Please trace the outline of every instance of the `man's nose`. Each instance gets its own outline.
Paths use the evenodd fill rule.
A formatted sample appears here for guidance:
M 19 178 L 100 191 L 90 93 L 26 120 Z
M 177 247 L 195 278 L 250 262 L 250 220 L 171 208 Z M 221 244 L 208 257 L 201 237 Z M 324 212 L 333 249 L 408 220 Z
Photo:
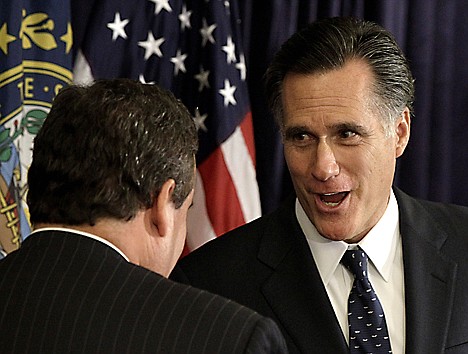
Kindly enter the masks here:
M 316 179 L 322 181 L 326 181 L 329 179 L 338 175 L 340 171 L 338 163 L 337 163 L 335 154 L 332 147 L 328 142 L 324 141 L 319 141 L 314 158 L 312 173 Z

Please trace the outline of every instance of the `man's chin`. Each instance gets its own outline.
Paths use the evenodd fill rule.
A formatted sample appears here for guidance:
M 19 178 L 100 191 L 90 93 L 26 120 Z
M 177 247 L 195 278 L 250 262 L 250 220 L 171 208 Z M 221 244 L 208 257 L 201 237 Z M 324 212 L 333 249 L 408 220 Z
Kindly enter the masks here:
M 343 241 L 349 243 L 356 243 L 358 242 L 363 238 L 358 236 L 354 236 L 353 237 L 354 233 L 348 229 L 346 230 L 336 230 L 336 228 L 332 230 L 329 230 L 326 228 L 321 229 L 317 228 L 321 236 L 329 240 L 334 241 Z

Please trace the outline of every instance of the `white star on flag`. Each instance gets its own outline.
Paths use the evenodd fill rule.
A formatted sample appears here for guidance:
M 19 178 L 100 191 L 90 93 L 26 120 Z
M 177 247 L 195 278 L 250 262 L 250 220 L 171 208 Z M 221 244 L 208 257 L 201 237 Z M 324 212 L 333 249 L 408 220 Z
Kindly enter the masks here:
M 198 91 L 201 92 L 206 86 L 206 88 L 210 88 L 208 77 L 210 73 L 210 71 L 206 70 L 206 71 L 202 68 L 200 68 L 200 72 L 196 75 L 194 76 L 197 81 L 198 79 L 199 84 Z
M 236 62 L 235 49 L 235 45 L 232 40 L 231 36 L 228 36 L 226 45 L 222 47 L 222 49 L 227 55 L 227 63 L 230 64 L 233 62 Z
M 242 81 L 245 81 L 246 77 L 246 67 L 244 54 L 240 54 L 240 60 L 235 66 L 240 72 L 240 76 Z
M 230 0 L 225 0 L 223 4 L 224 6 L 226 15 L 230 16 L 231 15 L 230 6 Z
M 207 42 L 209 41 L 210 43 L 214 44 L 215 42 L 213 35 L 213 31 L 216 29 L 217 25 L 213 24 L 209 26 L 208 25 L 205 18 L 203 18 L 203 26 L 200 30 L 200 32 L 202 36 L 202 46 L 205 47 Z
M 206 114 L 201 115 L 198 106 L 195 110 L 195 117 L 193 117 L 195 123 L 197 128 L 197 130 L 201 129 L 206 132 L 207 132 L 207 129 L 204 123 L 208 115 Z
M 233 106 L 237 104 L 237 102 L 234 97 L 234 93 L 236 90 L 236 86 L 231 86 L 231 85 L 228 79 L 224 79 L 224 88 L 219 90 L 219 92 L 224 98 L 224 105 L 226 108 L 230 102 Z
M 190 19 L 190 17 L 192 13 L 192 11 L 187 11 L 186 5 L 184 3 L 181 14 L 180 13 L 178 17 L 181 23 L 181 30 L 183 30 L 186 28 L 191 28 Z
M 187 57 L 187 54 L 181 54 L 180 48 L 179 50 L 178 48 L 176 56 L 171 58 L 170 60 L 173 64 L 174 62 L 174 75 L 178 76 L 179 70 L 185 73 L 186 71 L 185 65 L 184 62 Z
M 125 39 L 127 39 L 127 35 L 124 29 L 125 26 L 129 23 L 128 19 L 121 20 L 119 12 L 115 13 L 114 22 L 107 23 L 107 27 L 113 31 L 112 36 L 112 40 L 115 41 L 119 36 Z
M 155 39 L 151 31 L 148 31 L 148 36 L 146 41 L 139 41 L 138 44 L 139 46 L 144 48 L 145 52 L 144 59 L 147 60 L 152 54 L 156 54 L 160 59 L 163 55 L 160 49 L 161 44 L 166 40 L 163 38 Z
M 146 82 L 146 80 L 143 75 L 144 74 L 140 74 L 139 77 L 139 82 L 143 83 L 144 84 L 154 85 L 155 83 L 154 81 Z
M 169 0 L 148 0 L 150 1 L 154 3 L 155 3 L 155 14 L 159 14 L 161 11 L 163 9 L 170 13 L 171 11 L 172 13 L 172 9 L 169 3 Z

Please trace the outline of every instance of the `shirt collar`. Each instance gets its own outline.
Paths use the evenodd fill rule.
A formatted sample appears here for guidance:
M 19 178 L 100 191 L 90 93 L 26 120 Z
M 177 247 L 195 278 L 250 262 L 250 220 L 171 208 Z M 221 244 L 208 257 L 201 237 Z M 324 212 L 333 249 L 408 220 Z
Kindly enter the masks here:
M 399 240 L 399 222 L 398 205 L 395 197 L 393 191 L 391 191 L 388 205 L 382 217 L 378 222 L 360 242 L 356 245 L 361 247 L 366 253 L 368 257 L 384 280 L 388 281 L 390 277 L 392 269 L 392 262 L 395 256 Z M 340 262 L 341 259 L 346 250 L 353 247 L 343 241 L 335 241 L 329 240 L 320 235 L 315 227 L 307 216 L 304 210 L 296 198 L 295 210 L 297 219 L 305 235 L 307 240 L 316 264 L 324 284 L 328 283 Z
M 42 228 L 34 230 L 31 234 L 34 234 L 39 233 L 45 231 L 61 231 L 69 233 L 76 234 L 90 238 L 105 244 L 113 249 L 117 252 L 128 262 L 129 262 L 129 258 L 116 246 L 107 240 L 103 238 L 93 234 L 78 230 L 69 228 L 59 227 L 49 227 L 45 228 Z

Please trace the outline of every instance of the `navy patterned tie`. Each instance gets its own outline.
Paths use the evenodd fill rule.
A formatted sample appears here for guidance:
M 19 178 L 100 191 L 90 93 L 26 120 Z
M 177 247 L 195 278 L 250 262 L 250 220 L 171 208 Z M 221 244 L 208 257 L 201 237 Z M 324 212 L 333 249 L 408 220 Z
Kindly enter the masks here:
M 391 353 L 391 347 L 383 309 L 369 280 L 367 272 L 367 267 L 368 259 L 366 253 L 360 249 L 355 250 L 347 250 L 340 262 L 352 272 L 355 277 L 348 301 L 349 341 L 350 354 L 375 353 Z

